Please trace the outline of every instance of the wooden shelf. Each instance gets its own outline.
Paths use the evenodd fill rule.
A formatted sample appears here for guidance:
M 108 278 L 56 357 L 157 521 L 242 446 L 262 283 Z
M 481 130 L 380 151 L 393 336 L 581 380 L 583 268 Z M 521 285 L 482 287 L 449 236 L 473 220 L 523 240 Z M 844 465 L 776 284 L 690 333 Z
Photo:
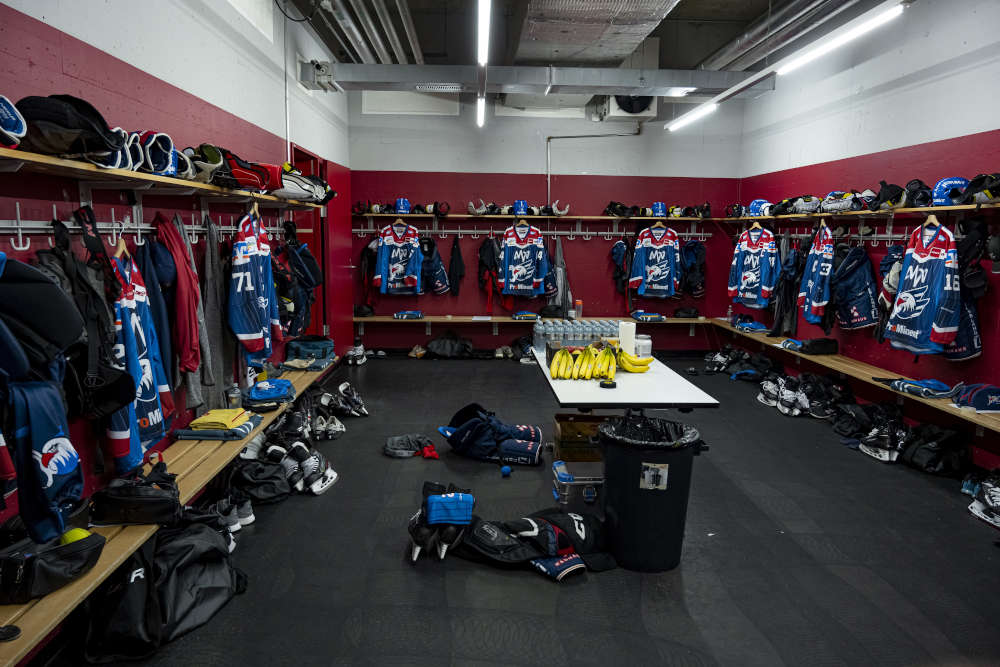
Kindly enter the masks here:
M 253 200 L 266 207 L 270 205 L 300 209 L 322 208 L 320 204 L 280 198 L 270 195 L 241 190 L 232 190 L 212 185 L 182 179 L 126 170 L 101 168 L 86 162 L 0 147 L 0 172 L 12 173 L 27 172 L 48 174 L 85 181 L 121 183 L 121 189 L 131 189 L 144 190 L 151 194 L 199 195 L 222 199 L 230 199 L 235 203 Z
M 684 217 L 662 218 L 644 217 L 624 218 L 600 215 L 594 216 L 584 216 L 568 214 L 563 216 L 544 216 L 526 215 L 522 216 L 508 215 L 478 215 L 462 214 L 449 214 L 440 219 L 486 219 L 500 219 L 505 220 L 524 219 L 528 221 L 535 220 L 593 221 L 609 221 L 613 222 L 646 221 L 664 220 L 668 223 L 672 221 L 699 221 L 712 220 L 712 218 Z M 415 214 L 366 213 L 362 214 L 351 214 L 357 218 L 435 218 L 434 214 Z
M 515 324 L 534 324 L 535 320 L 515 320 L 505 316 L 491 316 L 490 320 L 474 319 L 474 316 L 462 315 L 449 316 L 445 315 L 429 315 L 419 319 L 397 319 L 391 316 L 376 316 L 366 317 L 354 317 L 353 322 L 358 323 L 395 323 L 406 324 L 433 323 L 456 324 L 494 324 L 498 323 Z M 660 322 L 635 322 L 639 325 L 654 324 L 712 324 L 711 318 L 667 318 Z M 576 321 L 601 321 L 612 320 L 633 321 L 631 317 L 625 316 L 608 316 L 606 317 L 594 317 L 580 318 Z M 550 318 L 538 318 L 543 322 Z
M 785 337 L 769 337 L 765 334 L 745 332 L 737 330 L 724 320 L 713 319 L 716 326 L 733 334 L 747 338 L 818 365 L 898 395 L 906 399 L 932 407 L 948 415 L 971 423 L 979 427 L 1000 433 L 1000 415 L 983 414 L 957 408 L 951 404 L 950 399 L 937 399 L 925 398 L 897 391 L 884 384 L 874 381 L 873 377 L 908 377 L 841 355 L 810 355 L 780 347 Z

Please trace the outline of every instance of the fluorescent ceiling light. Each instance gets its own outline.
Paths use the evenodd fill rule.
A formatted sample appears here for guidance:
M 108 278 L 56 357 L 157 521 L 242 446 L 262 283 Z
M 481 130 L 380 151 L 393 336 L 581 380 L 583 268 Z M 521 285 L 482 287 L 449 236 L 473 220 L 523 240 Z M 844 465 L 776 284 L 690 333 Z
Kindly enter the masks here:
M 489 50 L 491 7 L 491 0 L 478 0 L 478 14 L 477 43 L 478 63 L 482 66 L 487 65 Z
M 463 90 L 463 84 L 459 83 L 424 83 L 415 85 L 415 90 L 420 92 L 437 93 L 461 93 Z
M 477 97 L 476 112 L 476 123 L 479 128 L 482 128 L 484 126 L 485 118 L 485 97 L 479 96 L 481 97 Z
M 669 124 L 668 128 L 671 132 L 676 131 L 712 113 L 718 108 L 718 104 L 714 103 L 707 103 L 700 106 L 688 113 L 683 115 Z
M 667 89 L 666 93 L 663 95 L 666 97 L 683 97 L 690 93 L 695 91 L 698 87 L 672 87 Z
M 813 48 L 809 48 L 802 55 L 794 56 L 785 64 L 778 66 L 777 75 L 787 74 L 827 54 L 869 32 L 881 26 L 902 14 L 904 9 L 903 4 L 897 4 L 889 9 L 835 37 L 821 39 L 819 44 Z

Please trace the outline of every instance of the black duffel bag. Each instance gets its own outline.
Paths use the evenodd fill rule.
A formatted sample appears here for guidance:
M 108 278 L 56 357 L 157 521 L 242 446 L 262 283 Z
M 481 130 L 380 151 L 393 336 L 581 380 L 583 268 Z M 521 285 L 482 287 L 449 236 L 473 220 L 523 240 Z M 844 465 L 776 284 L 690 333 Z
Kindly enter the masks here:
M 179 490 L 175 481 L 176 475 L 167 472 L 166 462 L 157 462 L 147 476 L 138 471 L 134 476 L 112 480 L 108 487 L 92 495 L 91 521 L 96 525 L 135 524 L 153 524 L 170 525 L 176 523 L 181 514 L 181 506 L 179 500 Z
M 21 141 L 21 150 L 55 155 L 117 152 L 123 148 L 124 140 L 121 134 L 112 131 L 99 111 L 86 101 L 69 95 L 52 95 L 47 97 L 31 96 L 20 99 L 16 106 L 27 122 L 27 134 Z
M 0 604 L 23 604 L 35 598 L 42 597 L 70 583 L 93 568 L 97 562 L 106 542 L 105 537 L 91 532 L 87 537 L 65 544 L 54 542 L 41 546 L 28 539 L 17 543 L 0 551 Z
M 465 358 L 471 356 L 473 351 L 473 346 L 470 340 L 458 337 L 453 331 L 447 331 L 443 335 L 428 342 L 426 348 L 433 358 Z

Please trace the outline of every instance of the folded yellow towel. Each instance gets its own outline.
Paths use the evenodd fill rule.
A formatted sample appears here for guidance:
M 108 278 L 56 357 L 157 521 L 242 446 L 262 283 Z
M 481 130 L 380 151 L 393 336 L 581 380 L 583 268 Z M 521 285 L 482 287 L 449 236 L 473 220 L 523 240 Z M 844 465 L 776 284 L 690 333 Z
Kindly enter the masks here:
M 247 422 L 250 416 L 248 412 L 240 408 L 235 409 L 219 409 L 211 410 L 191 422 L 189 428 L 195 430 L 226 430 L 236 428 Z

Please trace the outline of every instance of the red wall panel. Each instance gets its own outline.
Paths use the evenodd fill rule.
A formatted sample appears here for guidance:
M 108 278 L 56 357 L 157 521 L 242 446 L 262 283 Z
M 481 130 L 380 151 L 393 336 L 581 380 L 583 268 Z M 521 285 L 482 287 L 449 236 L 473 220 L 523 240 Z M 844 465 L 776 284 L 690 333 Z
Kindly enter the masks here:
M 977 174 L 1000 170 L 1000 130 L 997 130 L 761 175 L 743 179 L 740 188 L 742 201 L 747 202 L 758 197 L 778 202 L 781 198 L 805 194 L 824 195 L 831 190 L 869 187 L 877 192 L 880 180 L 902 185 L 916 177 L 932 186 L 939 179 L 951 176 L 963 176 L 970 179 Z M 907 352 L 893 349 L 888 343 L 880 345 L 871 338 L 869 331 L 844 332 L 835 327 L 831 335 L 839 339 L 842 353 L 894 372 L 920 378 L 937 378 L 950 383 L 961 381 L 999 382 L 997 372 L 1000 367 L 1000 275 L 990 274 L 990 292 L 978 303 L 984 350 L 981 358 L 963 362 L 949 362 L 936 355 L 917 357 Z M 893 233 L 907 233 L 924 221 L 922 216 L 900 216 L 893 223 Z M 799 337 L 814 337 L 824 335 L 819 327 L 809 324 L 799 317 Z M 886 253 L 885 243 L 879 243 L 878 247 L 866 246 L 877 274 L 878 263 Z M 939 219 L 957 232 L 956 223 L 967 214 L 938 214 Z M 984 209 L 982 213 L 997 232 L 1000 219 L 995 210 Z M 878 224 L 878 232 L 884 232 L 885 222 Z M 779 233 L 786 227 L 796 226 L 779 224 Z

